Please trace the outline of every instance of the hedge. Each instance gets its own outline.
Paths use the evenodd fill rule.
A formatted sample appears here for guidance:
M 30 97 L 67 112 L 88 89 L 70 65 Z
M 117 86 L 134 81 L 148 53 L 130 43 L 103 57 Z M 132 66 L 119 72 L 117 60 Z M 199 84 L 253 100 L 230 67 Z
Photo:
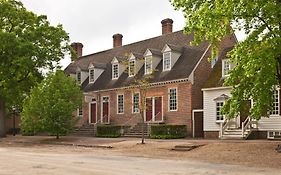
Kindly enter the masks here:
M 96 136 L 99 137 L 107 137 L 111 138 L 120 137 L 121 135 L 121 126 L 104 125 L 103 125 L 98 125 L 97 127 L 97 131 Z
M 150 138 L 159 139 L 170 139 L 183 138 L 187 136 L 187 126 L 185 125 L 152 125 L 151 128 L 150 134 Z

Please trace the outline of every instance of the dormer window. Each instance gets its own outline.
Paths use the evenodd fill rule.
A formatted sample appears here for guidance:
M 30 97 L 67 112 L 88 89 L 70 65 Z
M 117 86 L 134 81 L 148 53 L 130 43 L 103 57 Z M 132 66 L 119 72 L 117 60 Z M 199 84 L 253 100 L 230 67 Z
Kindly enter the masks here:
M 224 59 L 226 60 L 222 60 L 222 74 L 225 78 L 225 76 L 229 76 L 229 72 L 231 69 L 230 60 L 228 59 Z
M 94 68 L 90 68 L 92 69 L 89 69 L 89 80 L 90 84 L 92 82 L 94 82 Z
M 167 52 L 163 54 L 163 71 L 166 71 L 171 70 L 171 52 Z
M 119 75 L 119 65 L 117 64 L 113 64 L 112 67 L 112 79 L 118 79 Z
M 149 56 L 145 58 L 145 74 L 151 74 L 152 72 L 152 56 Z
M 76 78 L 78 83 L 81 84 L 81 72 L 77 72 L 76 74 Z
M 135 76 L 135 60 L 130 60 L 129 63 L 129 75 L 130 77 Z

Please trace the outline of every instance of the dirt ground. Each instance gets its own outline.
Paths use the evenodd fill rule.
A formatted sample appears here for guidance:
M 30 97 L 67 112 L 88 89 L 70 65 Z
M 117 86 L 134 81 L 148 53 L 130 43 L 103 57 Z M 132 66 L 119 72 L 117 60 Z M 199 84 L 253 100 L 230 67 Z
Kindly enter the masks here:
M 203 140 L 182 139 L 170 140 L 161 140 L 147 139 L 145 144 L 140 144 L 140 139 L 136 138 L 119 138 L 113 139 L 81 137 L 65 137 L 58 141 L 50 137 L 26 137 L 18 136 L 16 137 L 9 137 L 0 139 L 0 147 L 15 147 L 19 150 L 28 148 L 32 148 L 32 152 L 42 152 L 42 148 L 46 152 L 56 152 L 62 154 L 66 154 L 70 152 L 74 154 L 85 153 L 98 153 L 102 154 L 106 153 L 110 153 L 114 155 L 154 158 L 174 160 L 190 160 L 201 161 L 209 163 L 227 164 L 234 165 L 241 165 L 249 167 L 254 167 L 275 168 L 280 169 L 280 175 L 281 173 L 281 153 L 277 153 L 275 149 L 281 142 L 264 140 L 237 141 Z M 171 150 L 177 145 L 181 145 L 183 144 L 193 144 L 204 145 L 190 151 L 177 151 Z

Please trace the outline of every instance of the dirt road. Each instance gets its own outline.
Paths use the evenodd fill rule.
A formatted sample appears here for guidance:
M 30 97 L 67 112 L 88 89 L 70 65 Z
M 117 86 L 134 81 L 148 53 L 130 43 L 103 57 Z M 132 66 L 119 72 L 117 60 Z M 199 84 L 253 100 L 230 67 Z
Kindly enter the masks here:
M 204 163 L 199 161 L 189 160 L 175 160 L 151 158 L 137 157 L 113 154 L 115 152 L 102 150 L 86 152 L 87 150 L 77 152 L 73 151 L 73 148 L 57 146 L 46 146 L 44 147 L 36 148 L 30 147 L 26 148 L 18 147 L 0 147 L 0 174 L 3 175 L 50 175 L 48 174 L 57 175 L 75 175 L 79 174 L 88 175 L 148 175 L 190 175 L 213 175 L 263 175 L 267 174 L 274 175 L 281 175 L 281 169 L 251 168 L 239 165 L 231 165 L 208 163 Z

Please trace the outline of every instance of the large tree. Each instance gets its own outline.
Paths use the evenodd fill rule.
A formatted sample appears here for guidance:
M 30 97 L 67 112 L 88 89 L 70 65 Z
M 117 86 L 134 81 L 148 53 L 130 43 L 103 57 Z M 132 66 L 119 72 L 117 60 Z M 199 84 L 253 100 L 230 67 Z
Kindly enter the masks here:
M 76 81 L 76 80 L 71 77 L 65 75 L 64 72 L 59 70 L 55 73 L 49 74 L 39 85 L 32 89 L 29 97 L 25 101 L 23 106 L 22 119 L 22 127 L 23 133 L 32 134 L 38 131 L 44 131 L 56 136 L 57 140 L 61 134 L 62 135 L 69 133 L 73 128 L 75 123 L 75 119 L 71 114 L 82 105 L 82 93 L 79 86 Z
M 22 101 L 29 92 L 31 87 L 32 87 L 42 80 L 42 70 L 48 69 L 52 70 L 57 67 L 58 63 L 70 49 L 69 44 L 69 38 L 67 33 L 63 30 L 62 25 L 55 26 L 51 26 L 46 16 L 39 16 L 25 9 L 22 3 L 15 0 L 0 0 L 0 70 L 0 137 L 5 135 L 4 122 L 4 114 L 12 105 L 21 108 Z
M 217 54 L 219 42 L 226 36 L 232 34 L 236 30 L 243 30 L 247 35 L 246 39 L 236 45 L 232 51 L 228 53 L 231 61 L 236 66 L 230 73 L 230 77 L 226 80 L 225 85 L 232 86 L 232 97 L 227 102 L 224 108 L 229 118 L 237 116 L 243 107 L 243 101 L 251 99 L 254 101 L 253 106 L 250 111 L 252 117 L 258 119 L 262 116 L 267 116 L 269 111 L 272 109 L 273 94 L 275 86 L 281 84 L 281 0 L 216 0 L 171 0 L 172 5 L 177 9 L 182 10 L 186 19 L 186 25 L 184 31 L 187 33 L 195 32 L 194 43 L 197 44 L 206 39 L 212 44 L 213 52 L 213 56 Z M 229 27 L 232 26 L 233 30 Z

